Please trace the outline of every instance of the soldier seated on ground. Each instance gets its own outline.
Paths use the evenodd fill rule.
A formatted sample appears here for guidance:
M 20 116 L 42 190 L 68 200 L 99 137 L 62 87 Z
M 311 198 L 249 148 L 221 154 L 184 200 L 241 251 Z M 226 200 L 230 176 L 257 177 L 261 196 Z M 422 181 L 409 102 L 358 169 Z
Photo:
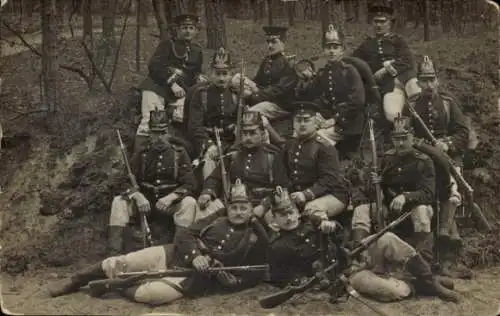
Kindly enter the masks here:
M 137 212 L 143 213 L 161 220 L 163 230 L 157 235 L 167 235 L 167 239 L 173 237 L 175 226 L 187 227 L 195 220 L 204 215 L 198 211 L 198 206 L 195 199 L 191 195 L 196 185 L 191 163 L 186 151 L 177 138 L 168 134 L 168 121 L 166 111 L 155 110 L 151 112 L 149 124 L 149 134 L 148 143 L 143 143 L 144 147 L 135 152 L 130 162 L 132 172 L 136 178 L 139 189 L 130 189 L 120 195 L 114 197 L 111 207 L 111 212 L 109 220 L 109 234 L 108 245 L 112 255 L 123 252 L 124 240 L 124 230 L 130 224 L 132 216 L 137 215 Z
M 263 216 L 269 208 L 270 197 L 275 187 L 278 185 L 285 187 L 289 187 L 289 182 L 283 160 L 283 156 L 278 147 L 264 142 L 265 138 L 264 128 L 261 113 L 248 110 L 243 113 L 241 124 L 241 143 L 229 149 L 229 152 L 235 152 L 230 156 L 224 158 L 226 170 L 222 170 L 222 166 L 219 164 L 205 181 L 202 192 L 198 199 L 199 206 L 205 212 L 210 213 L 221 207 L 222 203 L 221 201 L 227 193 L 224 192 L 223 181 L 223 174 L 227 173 L 227 177 L 229 184 L 233 183 L 237 178 L 242 179 L 247 186 L 249 191 L 248 194 L 257 216 Z
M 323 219 L 333 218 L 345 210 L 348 204 L 349 197 L 347 181 L 344 177 L 340 165 L 337 150 L 327 139 L 317 134 L 318 126 L 317 118 L 318 106 L 315 102 L 294 102 L 294 131 L 297 137 L 284 144 L 286 170 L 291 183 L 291 198 L 303 212 L 303 214 L 310 216 L 315 215 Z
M 245 187 L 238 179 L 232 189 L 228 209 L 222 209 L 197 222 L 186 229 L 182 229 L 177 236 L 174 244 L 151 247 L 123 255 L 110 257 L 79 272 L 75 275 L 50 289 L 50 296 L 55 297 L 70 294 L 76 292 L 82 287 L 86 286 L 90 281 L 114 277 L 121 272 L 125 273 L 147 271 L 153 272 L 178 267 L 189 268 L 193 267 L 196 271 L 190 277 L 165 277 L 158 279 L 149 279 L 122 290 L 122 295 L 133 301 L 153 305 L 167 304 L 185 296 L 196 297 L 212 292 L 218 289 L 232 292 L 256 285 L 265 276 L 260 272 L 254 271 L 205 273 L 210 267 L 221 266 L 244 266 L 264 263 L 267 243 L 267 236 L 264 229 L 258 221 L 249 221 L 252 217 L 252 208 L 247 195 Z
M 184 108 L 184 100 L 188 88 L 205 79 L 201 74 L 203 61 L 202 47 L 192 41 L 197 34 L 199 27 L 199 19 L 196 15 L 186 14 L 181 14 L 174 19 L 174 26 L 175 36 L 160 42 L 148 66 L 148 77 L 140 84 L 139 88 L 142 92 L 141 119 L 137 132 L 135 148 L 142 147 L 141 142 L 147 141 L 149 116 L 150 112 L 157 108 L 161 110 L 167 107 L 172 107 L 170 119 L 174 122 L 172 133 L 181 138 L 185 136 Z M 186 142 L 187 152 L 192 155 L 192 150 Z

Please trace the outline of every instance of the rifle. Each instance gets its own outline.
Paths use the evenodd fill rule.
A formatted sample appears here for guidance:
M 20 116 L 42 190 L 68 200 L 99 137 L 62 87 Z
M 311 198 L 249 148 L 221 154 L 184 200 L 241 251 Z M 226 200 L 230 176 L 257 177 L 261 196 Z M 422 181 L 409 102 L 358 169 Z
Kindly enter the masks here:
M 373 207 L 370 202 L 371 217 L 374 221 L 373 225 L 375 232 L 381 231 L 380 229 L 384 228 L 385 224 L 384 211 L 382 201 L 382 192 L 380 183 L 376 183 L 375 185 L 376 199 L 375 197 L 376 207 L 376 211 L 374 215 L 372 211 Z M 369 137 L 371 146 L 372 160 L 372 172 L 378 175 L 378 170 L 377 151 L 375 139 L 374 128 L 373 123 L 374 125 L 373 119 L 368 119 L 369 133 Z
M 227 207 L 228 203 L 229 193 L 230 195 L 230 189 L 227 177 L 228 177 L 226 167 L 225 169 L 224 154 L 220 137 L 219 130 L 217 127 L 213 128 L 216 141 L 216 144 L 219 156 L 219 162 L 221 170 L 221 175 L 223 194 L 224 205 Z
M 91 295 L 95 297 L 99 297 L 110 292 L 125 289 L 145 279 L 158 279 L 166 277 L 187 277 L 196 273 L 198 273 L 198 271 L 194 269 L 184 268 L 176 268 L 174 269 L 161 270 L 153 272 L 143 271 L 137 272 L 121 273 L 116 276 L 116 278 L 99 280 L 92 281 L 88 283 Z M 211 267 L 206 271 L 209 273 L 214 273 L 223 271 L 233 273 L 231 272 L 269 271 L 269 265 L 264 265 L 231 266 L 225 267 Z
M 236 142 L 234 143 L 240 143 L 241 139 L 241 122 L 243 114 L 244 106 L 244 70 L 245 72 L 244 65 L 244 60 L 242 56 L 240 74 L 239 88 L 238 105 L 237 113 L 236 132 Z
M 344 255 L 342 256 L 345 260 L 337 260 L 323 270 L 319 275 L 327 275 L 331 272 L 344 270 L 350 265 L 350 259 L 355 257 L 360 254 L 387 232 L 408 218 L 412 212 L 408 211 L 382 229 L 378 232 L 364 239 L 361 243 L 361 245 L 352 250 L 349 250 L 342 247 L 340 248 Z M 304 292 L 322 281 L 322 277 L 317 274 L 307 280 L 304 284 L 297 286 L 289 286 L 283 290 L 264 297 L 259 300 L 260 306 L 266 309 L 273 308 L 292 298 L 296 294 Z
M 126 150 L 121 137 L 119 130 L 116 129 L 119 142 L 122 155 L 123 161 L 125 165 L 129 178 L 134 190 L 139 191 L 139 186 L 137 182 L 135 177 L 132 172 L 128 160 Z M 144 248 L 148 247 L 152 245 L 152 236 L 150 228 L 145 214 L 141 213 L 139 214 L 141 221 L 141 230 L 143 238 L 143 246 Z
M 491 226 L 483 213 L 480 208 L 474 201 L 474 196 L 473 198 L 474 191 L 470 184 L 466 181 L 461 172 L 458 171 L 458 168 L 452 158 L 445 152 L 441 151 L 443 155 L 450 167 L 449 169 L 451 174 L 455 179 L 460 186 L 464 189 L 465 193 L 465 198 L 466 202 L 469 206 L 476 217 L 486 229 L 487 231 L 491 231 Z M 423 129 L 428 139 L 433 146 L 437 147 L 438 140 L 434 136 L 413 106 L 410 102 L 406 102 L 408 108 L 413 117 L 417 120 Z

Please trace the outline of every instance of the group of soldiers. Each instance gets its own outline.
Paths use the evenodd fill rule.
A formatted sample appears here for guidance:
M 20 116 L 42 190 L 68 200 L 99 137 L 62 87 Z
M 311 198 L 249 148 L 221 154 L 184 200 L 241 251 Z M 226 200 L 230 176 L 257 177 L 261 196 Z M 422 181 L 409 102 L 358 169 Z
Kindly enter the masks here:
M 353 260 L 349 270 L 349 284 L 360 293 L 382 301 L 396 301 L 418 294 L 433 295 L 454 303 L 459 300 L 451 278 L 471 278 L 471 271 L 458 263 L 457 257 L 463 245 L 454 216 L 458 206 L 462 203 L 455 179 L 440 171 L 429 149 L 450 155 L 458 166 L 468 143 L 469 128 L 463 113 L 453 97 L 441 89 L 433 61 L 427 55 L 418 65 L 404 38 L 390 31 L 394 17 L 392 7 L 374 4 L 370 11 L 375 34 L 369 37 L 348 57 L 343 34 L 331 25 L 321 39 L 326 65 L 318 70 L 310 60 L 301 60 L 293 67 L 284 54 L 287 28 L 281 27 L 264 27 L 268 52 L 253 80 L 241 73 L 236 74 L 227 49 L 222 47 L 213 55 L 209 77 L 202 75 L 202 47 L 192 42 L 198 30 L 198 17 L 187 14 L 176 17 L 176 36 L 160 43 L 149 65 L 149 76 L 142 84 L 142 114 L 130 166 L 138 185 L 116 196 L 112 203 L 109 224 L 109 257 L 83 270 L 51 289 L 52 297 L 73 293 L 93 280 L 117 277 L 121 272 L 154 271 L 174 267 L 194 268 L 198 273 L 188 277 L 166 277 L 145 281 L 123 289 L 122 294 L 135 301 L 155 305 L 168 303 L 184 296 L 199 296 L 216 289 L 234 291 L 265 281 L 281 286 L 296 285 L 316 272 L 319 259 L 325 256 L 324 238 L 334 245 L 347 228 L 351 237 L 342 241 L 344 247 L 355 249 L 376 231 L 373 212 L 379 192 L 385 221 L 391 221 L 406 212 L 411 212 L 410 219 L 384 235 Z M 167 243 L 124 254 L 124 235 L 138 213 L 162 222 L 164 230 L 170 234 Z M 368 122 L 376 122 L 379 147 L 384 149 L 378 166 L 348 165 L 359 157 Z M 232 273 L 226 272 L 206 273 L 211 266 L 240 266 L 269 263 L 270 275 L 251 272 Z M 279 134 L 273 126 L 287 119 L 292 121 L 292 135 Z M 408 112 L 407 105 L 415 109 L 425 126 Z M 438 141 L 430 147 L 427 133 L 429 129 Z M 434 269 L 436 248 L 439 252 L 440 269 Z M 437 226 L 433 224 L 437 202 L 440 206 Z M 335 251 L 326 255 L 335 261 Z M 432 233 L 438 226 L 437 239 Z

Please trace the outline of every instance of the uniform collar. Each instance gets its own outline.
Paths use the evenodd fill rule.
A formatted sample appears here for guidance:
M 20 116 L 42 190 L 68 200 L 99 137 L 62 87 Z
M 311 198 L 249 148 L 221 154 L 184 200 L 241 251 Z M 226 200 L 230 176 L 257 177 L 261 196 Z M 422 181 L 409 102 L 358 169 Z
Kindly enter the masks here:
M 277 53 L 272 55 L 268 55 L 267 58 L 268 59 L 275 60 L 279 58 L 284 56 L 284 53 L 282 52 Z

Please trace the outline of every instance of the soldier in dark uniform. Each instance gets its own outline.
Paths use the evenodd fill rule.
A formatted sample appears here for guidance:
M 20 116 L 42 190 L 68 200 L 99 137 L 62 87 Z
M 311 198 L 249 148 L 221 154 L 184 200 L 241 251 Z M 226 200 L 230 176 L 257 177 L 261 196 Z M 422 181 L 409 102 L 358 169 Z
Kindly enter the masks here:
M 288 176 L 291 182 L 291 196 L 295 203 L 308 215 L 315 215 L 321 218 L 326 219 L 336 216 L 346 209 L 349 200 L 347 183 L 340 166 L 337 150 L 327 139 L 317 134 L 317 120 L 318 106 L 315 102 L 294 102 L 294 129 L 297 136 L 285 144 L 285 159 Z
M 183 121 L 184 115 L 184 100 L 187 89 L 202 80 L 203 76 L 201 75 L 203 59 L 202 49 L 200 45 L 192 42 L 198 31 L 199 18 L 194 15 L 184 14 L 176 17 L 174 21 L 176 37 L 160 42 L 148 66 L 149 73 L 147 78 L 143 81 L 139 87 L 142 91 L 142 116 L 140 124 L 137 131 L 137 143 L 144 141 L 144 136 L 148 136 L 148 129 L 149 113 L 156 108 L 163 109 L 166 107 L 172 107 L 172 118 L 177 136 L 181 137 L 185 126 Z M 188 148 L 188 152 L 192 151 Z
M 313 82 L 309 87 L 310 90 L 309 95 L 315 96 L 314 101 L 320 105 L 320 115 L 327 120 L 320 123 L 321 128 L 318 133 L 328 139 L 332 140 L 332 143 L 336 145 L 340 155 L 343 156 L 348 152 L 352 152 L 356 150 L 361 136 L 364 124 L 365 106 L 365 90 L 361 77 L 355 67 L 343 61 L 345 47 L 344 46 L 343 36 L 331 24 L 324 35 L 323 46 L 324 54 L 328 61 L 324 68 L 320 69 L 316 77 Z
M 296 205 L 290 198 L 287 190 L 281 188 L 277 188 L 273 201 L 271 212 L 274 220 L 279 228 L 279 232 L 275 233 L 271 238 L 268 249 L 268 260 L 271 270 L 271 282 L 278 286 L 284 286 L 290 283 L 295 283 L 303 277 L 309 277 L 313 275 L 316 269 L 320 268 L 319 261 L 324 260 L 328 261 L 336 259 L 333 252 L 328 251 L 327 243 L 330 242 L 327 235 L 336 231 L 339 226 L 337 222 L 329 220 L 322 220 L 316 217 L 310 218 L 306 216 L 302 217 Z
M 266 252 L 268 240 L 264 230 L 259 221 L 251 221 L 252 215 L 252 208 L 245 191 L 244 185 L 237 181 L 231 192 L 231 200 L 228 209 L 222 209 L 199 221 L 187 228 L 179 231 L 174 243 L 151 247 L 123 255 L 110 257 L 75 274 L 72 278 L 54 286 L 49 293 L 54 297 L 74 293 L 91 281 L 99 279 L 112 278 L 121 272 L 159 271 L 174 267 L 194 268 L 199 272 L 187 277 L 168 277 L 147 280 L 123 290 L 122 295 L 136 302 L 154 305 L 167 304 L 184 296 L 197 297 L 217 289 L 233 292 L 256 285 L 264 276 L 262 272 L 252 271 L 244 271 L 236 273 L 220 272 L 213 274 L 206 274 L 207 268 L 215 266 L 238 266 L 260 264 L 264 263 L 265 257 L 261 254 Z
M 265 134 L 261 114 L 257 112 L 247 110 L 243 114 L 241 128 L 241 142 L 228 150 L 233 153 L 231 157 L 227 157 L 225 165 L 228 176 L 229 183 L 234 183 L 235 180 L 239 178 L 247 185 L 249 197 L 255 208 L 254 210 L 259 217 L 266 213 L 269 208 L 270 196 L 272 192 L 277 185 L 288 187 L 289 183 L 286 170 L 283 161 L 283 156 L 278 147 L 264 142 L 265 138 Z M 201 209 L 206 209 L 205 212 L 213 212 L 213 210 L 219 208 L 222 204 L 221 200 L 224 194 L 222 186 L 222 172 L 220 164 L 205 181 L 202 192 L 198 200 Z
M 433 236 L 431 230 L 431 221 L 433 214 L 432 204 L 434 204 L 436 176 L 433 160 L 428 156 L 417 150 L 413 146 L 413 136 L 409 118 L 398 116 L 394 122 L 394 129 L 392 133 L 394 148 L 386 152 L 381 162 L 380 177 L 372 177 L 371 184 L 381 183 L 384 207 L 388 210 L 386 215 L 389 219 L 398 217 L 400 213 L 406 210 L 412 210 L 411 218 L 414 228 L 404 232 L 410 240 L 417 250 L 428 262 L 432 262 L 433 256 L 432 248 L 433 244 Z M 354 240 L 361 240 L 369 234 L 371 229 L 370 204 L 353 201 L 353 204 L 360 204 L 355 206 L 353 217 L 353 228 L 352 235 Z
M 371 69 L 377 82 L 383 97 L 383 109 L 387 120 L 392 122 L 398 113 L 402 112 L 404 105 L 406 96 L 411 97 L 416 94 L 420 93 L 421 89 L 416 82 L 415 62 L 414 57 L 408 45 L 402 36 L 392 33 L 391 29 L 394 18 L 392 7 L 381 4 L 370 6 L 370 11 L 375 32 L 375 36 L 370 36 L 353 52 L 353 56 L 357 57 L 367 62 Z
M 123 248 L 123 236 L 125 227 L 130 223 L 130 219 L 135 212 L 150 213 L 159 217 L 172 216 L 176 226 L 187 227 L 199 216 L 204 216 L 198 210 L 197 202 L 191 195 L 196 185 L 196 181 L 192 169 L 190 160 L 181 142 L 174 136 L 168 135 L 167 131 L 168 127 L 166 111 L 152 111 L 149 125 L 150 139 L 146 146 L 135 153 L 131 160 L 131 168 L 140 188 L 137 190 L 131 189 L 115 197 L 112 203 L 109 221 L 109 247 L 112 254 L 121 253 Z M 175 227 L 163 227 L 169 236 L 173 238 L 173 231 Z M 167 226 L 171 226 L 168 219 Z
M 284 53 L 287 27 L 265 26 L 263 28 L 267 36 L 268 50 L 268 55 L 261 64 L 255 76 L 249 85 L 251 89 L 250 94 L 247 94 L 245 100 L 247 105 L 251 106 L 251 110 L 258 111 L 271 120 L 279 118 L 288 115 L 291 110 L 289 104 L 292 98 L 297 79 L 297 75 L 285 56 Z
M 418 83 L 422 88 L 422 93 L 409 101 L 439 143 L 435 145 L 451 157 L 459 168 L 462 166 L 462 158 L 468 146 L 469 130 L 466 118 L 452 95 L 440 88 L 434 65 L 428 56 L 424 56 L 423 62 L 418 65 Z M 443 274 L 452 277 L 471 278 L 472 272 L 464 266 L 458 263 L 458 255 L 464 246 L 460 236 L 455 218 L 456 211 L 461 202 L 461 198 L 455 179 L 451 178 L 451 188 L 438 188 L 441 210 L 439 216 L 438 246 L 440 250 L 440 257 L 443 269 Z M 414 119 L 412 120 L 416 137 L 429 141 L 428 136 L 418 121 Z
M 190 135 L 190 140 L 195 150 L 195 156 L 198 157 L 203 153 L 204 148 L 208 146 L 203 156 L 204 164 L 203 172 L 204 178 L 208 177 L 215 168 L 217 163 L 217 150 L 213 128 L 219 129 L 224 148 L 234 143 L 235 139 L 235 125 L 238 107 L 238 97 L 230 88 L 230 81 L 232 77 L 232 67 L 230 55 L 224 48 L 220 48 L 214 55 L 211 63 L 212 71 L 209 82 L 199 84 L 189 90 L 186 100 L 186 115 L 188 122 L 188 131 Z

